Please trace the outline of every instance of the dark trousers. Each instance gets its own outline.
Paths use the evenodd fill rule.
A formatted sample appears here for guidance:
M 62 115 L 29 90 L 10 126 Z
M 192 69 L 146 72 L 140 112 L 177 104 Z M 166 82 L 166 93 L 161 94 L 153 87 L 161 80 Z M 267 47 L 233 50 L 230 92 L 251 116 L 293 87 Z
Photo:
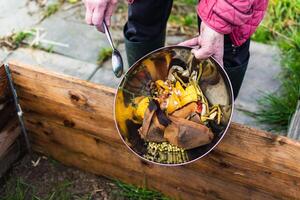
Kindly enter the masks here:
M 140 53 L 140 57 L 149 52 L 164 45 L 164 41 L 167 21 L 171 11 L 173 0 L 136 0 L 134 3 L 129 5 L 128 12 L 128 20 L 124 28 L 124 35 L 128 43 L 131 43 L 133 47 Z M 233 88 L 235 98 L 236 98 L 240 89 L 247 67 L 249 59 L 249 52 L 250 38 L 242 45 L 238 47 L 234 46 L 229 36 L 230 35 L 224 35 L 224 67 L 231 81 Z M 199 26 L 201 22 L 199 18 Z M 147 49 L 142 49 L 143 47 Z

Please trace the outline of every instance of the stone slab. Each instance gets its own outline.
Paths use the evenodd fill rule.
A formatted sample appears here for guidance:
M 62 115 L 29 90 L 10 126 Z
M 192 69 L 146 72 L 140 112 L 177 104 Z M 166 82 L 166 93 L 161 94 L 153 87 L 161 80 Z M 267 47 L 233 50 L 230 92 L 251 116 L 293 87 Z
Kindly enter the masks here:
M 44 29 L 47 33 L 45 39 L 65 44 L 70 47 L 57 46 L 53 46 L 53 51 L 60 54 L 81 60 L 86 62 L 95 63 L 97 62 L 98 54 L 101 48 L 105 48 L 110 47 L 106 37 L 104 34 L 96 30 L 96 28 L 85 23 L 84 18 L 85 8 L 81 5 L 71 9 L 63 8 L 56 14 L 44 20 L 38 27 Z M 121 31 L 111 30 L 112 34 L 113 40 L 117 41 L 121 40 L 122 36 Z M 42 46 L 49 47 L 49 45 L 44 45 Z
M 104 85 L 115 88 L 117 88 L 119 83 L 120 82 L 122 78 L 116 78 L 114 74 L 113 73 L 111 68 L 103 67 L 104 68 L 100 68 L 95 74 L 90 81 L 96 83 Z M 104 64 L 105 66 L 109 66 L 110 65 L 110 61 L 106 61 Z
M 34 1 L 18 0 L 0 0 L 0 6 L 1 10 L 0 15 L 0 22 L 1 26 L 0 31 L 0 37 L 10 35 L 11 33 L 20 31 L 25 29 L 29 29 L 40 20 L 40 15 L 38 11 L 39 9 L 35 2 Z
M 3 48 L 0 48 L 0 64 L 4 62 L 7 57 L 10 53 L 11 52 Z
M 265 125 L 255 123 L 255 119 L 251 118 L 239 109 L 255 112 L 259 109 L 257 102 L 264 94 L 276 91 L 280 87 L 280 83 L 278 77 L 281 71 L 280 58 L 280 53 L 279 49 L 274 46 L 267 45 L 255 42 L 252 41 L 250 47 L 250 58 L 248 68 L 238 97 L 235 103 L 235 111 L 233 121 L 247 125 L 265 129 L 269 127 Z
M 89 63 L 74 59 L 68 57 L 39 50 L 26 48 L 20 48 L 15 51 L 10 55 L 9 54 L 8 58 L 4 61 L 7 62 L 11 60 L 15 60 L 23 63 L 45 68 L 55 72 L 73 76 L 83 79 L 87 79 L 97 66 L 95 64 Z

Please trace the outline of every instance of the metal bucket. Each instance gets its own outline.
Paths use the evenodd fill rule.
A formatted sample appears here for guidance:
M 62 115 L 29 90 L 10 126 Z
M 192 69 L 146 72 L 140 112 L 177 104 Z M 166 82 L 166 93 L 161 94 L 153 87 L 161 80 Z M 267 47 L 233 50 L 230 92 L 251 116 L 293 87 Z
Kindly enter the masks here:
M 209 144 L 185 151 L 184 155 L 177 151 L 172 154 L 169 153 L 161 156 L 171 156 L 177 159 L 178 162 L 163 162 L 158 159 L 146 158 L 145 155 L 148 150 L 145 142 L 139 135 L 138 130 L 141 126 L 141 124 L 136 124 L 130 106 L 129 106 L 134 98 L 143 95 L 148 92 L 149 82 L 161 79 L 162 80 L 166 80 L 170 66 L 174 64 L 179 65 L 184 65 L 191 56 L 191 48 L 182 46 L 171 46 L 158 49 L 144 56 L 133 65 L 124 76 L 120 83 L 115 97 L 114 116 L 117 129 L 123 141 L 130 150 L 140 158 L 156 164 L 171 166 L 175 166 L 190 163 L 201 158 L 210 152 L 223 138 L 229 126 L 232 117 L 234 100 L 232 87 L 228 76 L 222 66 L 211 57 L 209 60 L 211 69 L 202 76 L 199 82 L 199 85 L 210 104 L 219 104 L 222 110 L 223 115 L 220 124 L 210 124 L 210 127 L 214 135 L 214 139 Z M 204 71 L 206 70 L 206 66 L 202 66 Z

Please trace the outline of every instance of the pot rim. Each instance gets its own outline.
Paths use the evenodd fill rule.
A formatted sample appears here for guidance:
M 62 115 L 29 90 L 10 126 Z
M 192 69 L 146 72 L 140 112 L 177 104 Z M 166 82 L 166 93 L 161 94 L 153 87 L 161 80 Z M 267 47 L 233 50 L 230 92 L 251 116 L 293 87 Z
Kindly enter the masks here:
M 120 137 L 123 142 L 127 147 L 132 152 L 139 158 L 143 161 L 149 162 L 156 165 L 173 167 L 186 165 L 194 162 L 202 158 L 212 151 L 220 142 L 224 137 L 227 132 L 232 120 L 234 108 L 234 98 L 232 85 L 228 75 L 224 68 L 216 59 L 211 56 L 208 58 L 213 60 L 217 64 L 217 68 L 223 72 L 225 74 L 226 80 L 224 80 L 229 86 L 230 90 L 231 102 L 231 113 L 226 127 L 222 134 L 216 143 L 207 151 L 202 155 L 194 159 L 190 160 L 186 162 L 175 164 L 170 164 L 155 162 L 147 159 L 143 157 L 134 151 L 127 143 L 120 132 L 117 122 L 116 117 L 116 108 L 117 94 L 124 79 L 124 78 L 134 70 L 139 62 L 149 56 L 159 51 L 167 49 L 178 48 L 183 48 L 192 50 L 193 48 L 191 47 L 179 45 L 169 45 L 171 46 L 167 46 L 159 48 L 150 52 L 139 59 L 132 65 L 122 77 L 121 81 L 119 83 L 115 94 L 114 101 L 114 110 L 113 108 L 114 121 L 116 128 Z

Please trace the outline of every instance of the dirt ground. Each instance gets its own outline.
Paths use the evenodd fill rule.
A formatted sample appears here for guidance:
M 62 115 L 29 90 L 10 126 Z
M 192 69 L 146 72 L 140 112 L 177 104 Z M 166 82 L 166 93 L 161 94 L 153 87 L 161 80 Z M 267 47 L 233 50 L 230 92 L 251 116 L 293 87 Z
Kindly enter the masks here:
M 102 177 L 73 168 L 65 166 L 52 159 L 35 153 L 31 157 L 28 155 L 24 156 L 12 169 L 2 181 L 0 188 L 0 200 L 42 199 L 49 200 L 80 199 L 118 200 L 127 199 L 120 195 L 120 189 L 116 186 L 115 182 L 104 177 Z

